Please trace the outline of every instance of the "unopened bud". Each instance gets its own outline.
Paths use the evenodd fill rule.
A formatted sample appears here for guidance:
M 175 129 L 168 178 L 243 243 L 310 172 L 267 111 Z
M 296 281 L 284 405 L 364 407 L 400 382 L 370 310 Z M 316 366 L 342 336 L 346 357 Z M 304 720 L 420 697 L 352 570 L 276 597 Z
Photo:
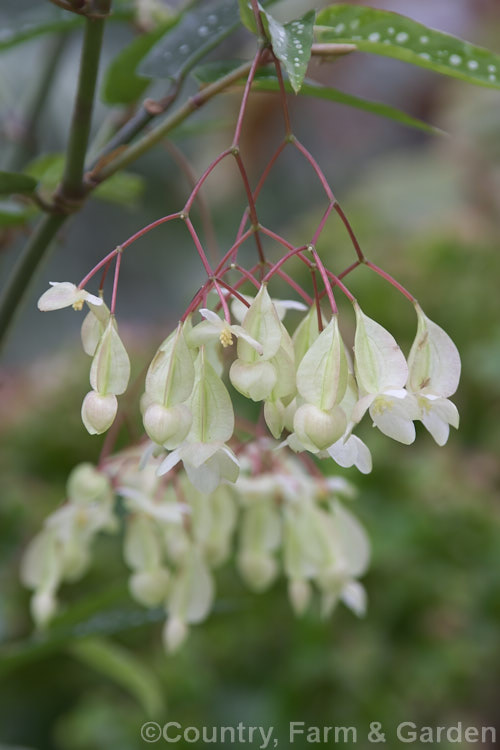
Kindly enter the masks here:
M 295 414 L 293 424 L 296 435 L 306 448 L 312 446 L 319 450 L 324 450 L 333 444 L 344 434 L 347 424 L 346 418 L 344 412 L 337 406 L 330 411 L 326 412 L 311 404 L 304 404 L 298 408 Z
M 170 408 L 165 407 L 158 403 L 152 403 L 145 411 L 143 420 L 145 429 L 150 438 L 155 442 L 161 445 L 168 443 L 170 447 L 177 447 L 184 439 L 187 435 L 191 426 L 192 418 L 191 412 L 187 406 L 181 404 Z
M 108 430 L 115 418 L 118 406 L 116 396 L 112 394 L 103 395 L 95 391 L 90 391 L 85 397 L 82 406 L 81 414 L 83 423 L 90 434 L 101 434 Z
M 269 397 L 275 386 L 277 381 L 277 376 L 275 368 L 270 362 L 264 361 L 252 363 L 246 363 L 241 360 L 237 359 L 232 364 L 229 375 L 232 384 L 241 394 L 255 401 L 260 401 Z
M 130 577 L 129 584 L 130 593 L 137 602 L 147 607 L 153 607 L 158 605 L 164 601 L 166 597 L 170 576 L 168 570 L 164 568 L 158 568 L 153 570 L 137 572 Z

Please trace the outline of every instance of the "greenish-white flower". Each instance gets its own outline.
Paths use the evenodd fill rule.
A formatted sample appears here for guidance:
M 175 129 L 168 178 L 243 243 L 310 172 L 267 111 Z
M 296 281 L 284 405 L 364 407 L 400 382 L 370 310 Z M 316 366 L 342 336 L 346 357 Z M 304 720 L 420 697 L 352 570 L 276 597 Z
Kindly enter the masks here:
M 38 300 L 38 309 L 42 311 L 51 311 L 71 306 L 76 310 L 81 310 L 86 301 L 97 307 L 103 304 L 103 300 L 99 297 L 91 294 L 84 289 L 79 288 L 71 282 L 50 282 L 51 288 L 44 293 Z

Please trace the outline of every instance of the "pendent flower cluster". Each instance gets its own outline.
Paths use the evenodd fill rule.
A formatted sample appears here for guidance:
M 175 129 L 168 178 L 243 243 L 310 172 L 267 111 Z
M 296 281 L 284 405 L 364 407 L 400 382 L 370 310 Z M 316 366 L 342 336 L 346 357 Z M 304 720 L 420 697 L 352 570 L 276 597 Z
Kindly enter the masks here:
M 314 590 L 319 593 L 322 613 L 327 616 L 340 599 L 360 615 L 365 609 L 365 592 L 358 580 L 368 566 L 369 545 L 363 529 L 339 497 L 352 495 L 352 487 L 339 477 L 324 478 L 318 467 L 322 459 L 369 474 L 372 464 L 370 449 L 354 432 L 368 411 L 374 426 L 390 438 L 409 445 L 415 438 L 415 422 L 420 421 L 440 446 L 447 442 L 450 425 L 458 428 L 458 412 L 450 399 L 459 384 L 460 360 L 456 347 L 446 333 L 426 316 L 414 298 L 397 281 L 366 258 L 317 161 L 292 133 L 283 85 L 280 99 L 284 113 L 285 137 L 252 191 L 238 144 L 252 80 L 260 64 L 271 61 L 282 85 L 281 67 L 268 48 L 258 51 L 247 80 L 232 145 L 212 162 L 194 187 L 182 210 L 153 222 L 111 251 L 79 284 L 55 283 L 39 299 L 40 310 L 89 307 L 82 326 L 83 348 L 91 358 L 90 391 L 83 400 L 82 421 L 91 435 L 106 433 L 117 417 L 119 397 L 126 392 L 130 375 L 130 361 L 118 332 L 115 313 L 120 268 L 126 249 L 147 232 L 174 219 L 184 222 L 206 272 L 206 281 L 196 293 L 179 322 L 160 345 L 147 371 L 140 405 L 146 437 L 142 443 L 114 455 L 104 454 L 98 467 L 80 466 L 69 478 L 67 503 L 51 515 L 25 555 L 22 578 L 34 592 L 32 607 L 36 623 L 46 625 L 57 611 L 56 593 L 62 581 L 78 579 L 87 569 L 95 536 L 102 531 L 112 533 L 121 527 L 114 499 L 122 497 L 127 510 L 123 557 L 132 570 L 130 592 L 142 605 L 166 607 L 165 643 L 171 651 L 183 642 L 189 625 L 205 619 L 214 599 L 213 570 L 234 554 L 243 579 L 256 591 L 270 586 L 281 569 L 288 578 L 290 599 L 297 614 L 307 610 Z M 327 197 L 327 206 L 313 237 L 298 247 L 258 220 L 258 197 L 275 162 L 287 147 L 297 149 L 314 171 Z M 201 188 L 218 164 L 226 158 L 235 158 L 248 201 L 235 240 L 213 267 L 189 214 Z M 364 313 L 342 279 L 363 264 L 392 284 L 415 305 L 418 329 L 407 360 L 391 333 Z M 340 272 L 330 269 L 315 247 L 330 216 L 335 212 L 346 227 L 356 252 L 356 262 Z M 353 304 L 356 326 L 353 347 L 345 346 L 334 295 L 340 290 Z M 312 297 L 283 267 L 297 257 L 310 271 Z M 263 424 L 250 425 L 237 413 L 241 398 L 260 404 Z M 238 264 L 238 251 L 247 240 L 255 242 L 259 261 L 250 269 Z M 282 301 L 271 297 L 274 278 L 288 283 L 295 299 Z M 109 308 L 104 302 L 103 283 L 111 263 L 116 265 Z M 98 271 L 104 272 L 98 296 L 84 289 Z M 272 263 L 266 255 L 266 242 L 281 248 L 280 257 Z M 298 320 L 293 327 L 284 322 L 289 309 Z

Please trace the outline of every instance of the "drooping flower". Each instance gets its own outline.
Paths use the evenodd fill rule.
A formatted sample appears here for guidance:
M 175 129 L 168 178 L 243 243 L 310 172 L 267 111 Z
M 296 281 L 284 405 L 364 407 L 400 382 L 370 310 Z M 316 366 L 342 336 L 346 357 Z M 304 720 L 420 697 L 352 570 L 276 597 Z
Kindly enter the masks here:
M 82 309 L 85 301 L 97 306 L 103 305 L 103 301 L 100 297 L 93 295 L 85 290 L 78 287 L 70 282 L 50 282 L 51 288 L 44 293 L 38 300 L 38 308 L 42 311 L 51 311 L 71 306 L 78 311 Z
M 427 317 L 417 303 L 416 308 L 418 322 L 417 333 L 410 352 L 408 363 L 409 367 L 408 388 L 416 397 L 420 412 L 418 417 L 439 446 L 446 444 L 449 434 L 449 425 L 458 428 L 459 416 L 456 407 L 448 398 L 455 393 L 459 383 L 461 366 L 459 353 L 454 343 L 445 331 Z
M 206 319 L 192 328 L 189 334 L 189 343 L 194 346 L 199 346 L 218 339 L 224 348 L 230 346 L 233 342 L 233 336 L 244 339 L 260 356 L 263 352 L 263 346 L 246 332 L 242 326 L 235 324 L 229 324 L 226 320 L 222 319 L 214 312 L 208 309 L 202 308 L 198 311 Z
M 413 422 L 420 415 L 415 397 L 404 388 L 408 377 L 408 366 L 402 352 L 392 335 L 379 324 L 364 314 L 356 303 L 355 305 L 356 320 L 357 322 L 354 348 L 356 377 L 361 397 L 354 409 L 352 417 L 354 422 L 359 422 L 368 409 L 375 426 L 388 436 L 405 444 L 411 444 L 415 438 L 415 428 Z

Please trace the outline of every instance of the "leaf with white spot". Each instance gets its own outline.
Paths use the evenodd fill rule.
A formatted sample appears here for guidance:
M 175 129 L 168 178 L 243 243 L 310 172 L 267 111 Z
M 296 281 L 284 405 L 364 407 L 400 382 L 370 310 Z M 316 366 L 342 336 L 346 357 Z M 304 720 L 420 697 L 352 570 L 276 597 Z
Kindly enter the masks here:
M 397 59 L 478 85 L 493 88 L 500 88 L 500 56 L 484 48 L 473 45 L 457 37 L 427 27 L 407 17 L 393 12 L 371 8 L 341 4 L 335 4 L 318 12 L 315 29 L 318 41 L 322 43 L 354 43 L 360 51 L 376 54 Z
M 274 53 L 283 65 L 288 75 L 292 87 L 295 93 L 299 92 L 306 74 L 311 54 L 311 49 L 313 41 L 313 30 L 316 12 L 310 11 L 300 18 L 283 25 L 277 21 L 269 14 L 265 12 L 261 13 L 265 29 L 270 38 Z

